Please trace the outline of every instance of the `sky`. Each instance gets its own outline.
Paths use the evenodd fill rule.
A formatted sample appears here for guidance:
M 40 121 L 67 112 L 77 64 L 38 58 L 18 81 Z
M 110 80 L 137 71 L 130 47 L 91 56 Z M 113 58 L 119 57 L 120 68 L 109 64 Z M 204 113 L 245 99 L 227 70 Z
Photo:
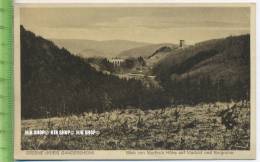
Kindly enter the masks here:
M 69 7 L 33 8 L 26 7 L 21 9 L 20 14 L 20 22 L 27 29 L 48 39 L 79 39 L 96 40 L 100 41 L 105 40 L 127 40 L 154 43 L 175 43 L 182 39 L 191 44 L 215 38 L 221 38 L 233 35 L 238 35 L 245 34 L 250 32 L 250 8 L 244 7 L 89 7 L 71 8 Z

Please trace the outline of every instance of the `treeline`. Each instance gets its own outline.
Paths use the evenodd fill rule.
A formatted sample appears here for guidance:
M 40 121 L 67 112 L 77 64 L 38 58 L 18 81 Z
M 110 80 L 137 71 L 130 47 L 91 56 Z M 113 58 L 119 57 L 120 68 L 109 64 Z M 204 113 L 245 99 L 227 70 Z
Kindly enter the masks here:
M 21 94 L 22 118 L 44 118 L 52 116 L 61 116 L 71 114 L 78 114 L 89 111 L 94 112 L 100 112 L 109 111 L 115 109 L 123 109 L 128 107 L 143 108 L 143 109 L 160 107 L 168 104 L 168 100 L 163 90 L 151 87 L 149 88 L 143 86 L 142 82 L 137 80 L 123 80 L 111 75 L 105 75 L 91 67 L 85 60 L 72 54 L 64 48 L 60 49 L 53 43 L 41 37 L 36 36 L 34 33 L 27 31 L 21 26 Z
M 231 83 L 227 80 L 222 78 L 218 80 L 214 81 L 208 76 L 205 76 L 195 80 L 192 80 L 188 75 L 187 77 L 181 80 L 177 80 L 175 79 L 166 84 L 167 88 L 166 92 L 168 93 L 168 96 L 171 96 L 173 101 L 174 101 L 174 104 L 188 104 L 192 105 L 200 103 L 207 103 L 219 101 L 226 102 L 228 102 L 232 100 L 236 101 L 243 100 L 249 100 L 250 98 L 250 92 L 249 81 L 246 82 L 246 83 L 239 79 L 232 83 Z
M 97 65 L 100 71 L 116 72 L 117 69 L 116 68 L 107 58 L 101 57 L 89 57 L 91 58 L 87 58 L 85 59 L 86 63 Z

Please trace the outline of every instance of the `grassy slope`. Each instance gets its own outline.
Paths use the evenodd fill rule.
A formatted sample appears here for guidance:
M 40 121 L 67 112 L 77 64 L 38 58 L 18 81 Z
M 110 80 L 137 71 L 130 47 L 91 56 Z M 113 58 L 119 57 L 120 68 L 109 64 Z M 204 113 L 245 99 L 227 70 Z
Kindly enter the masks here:
M 130 109 L 108 112 L 99 114 L 93 113 L 85 113 L 81 116 L 69 116 L 61 118 L 56 118 L 32 120 L 22 120 L 22 149 L 33 150 L 44 149 L 63 150 L 97 150 L 136 149 L 153 150 L 151 149 L 190 150 L 248 150 L 250 141 L 250 130 L 248 127 L 250 124 L 250 116 L 249 105 L 241 106 L 238 102 L 235 111 L 238 115 L 238 119 L 235 127 L 231 129 L 227 129 L 223 123 L 220 115 L 227 110 L 230 103 L 217 103 L 209 105 L 199 105 L 192 107 L 179 106 L 180 112 L 178 119 L 176 121 L 175 108 L 169 107 L 165 109 L 151 110 L 143 111 L 139 109 Z M 88 135 L 35 135 L 32 136 L 24 135 L 24 131 L 29 129 L 53 130 L 69 130 L 73 131 L 80 130 L 95 130 L 100 132 L 100 134 Z

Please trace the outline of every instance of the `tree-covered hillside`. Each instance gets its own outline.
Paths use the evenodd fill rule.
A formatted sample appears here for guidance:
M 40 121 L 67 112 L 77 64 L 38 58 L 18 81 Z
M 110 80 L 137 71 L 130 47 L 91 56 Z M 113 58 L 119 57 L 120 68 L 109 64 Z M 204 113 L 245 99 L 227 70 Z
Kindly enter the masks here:
M 250 82 L 250 35 L 242 35 L 240 36 L 231 36 L 224 39 L 210 40 L 211 41 L 202 42 L 190 47 L 174 51 L 156 65 L 153 70 L 157 77 L 157 78 L 169 93 L 178 101 L 186 103 L 192 103 L 216 101 L 227 101 L 233 99 L 237 100 L 249 98 Z
M 60 49 L 54 43 L 25 30 L 21 25 L 21 74 L 22 118 L 36 118 L 54 116 L 60 116 L 68 114 L 78 114 L 84 112 L 100 112 L 129 107 L 129 106 L 143 108 L 150 107 L 148 108 L 160 107 L 167 103 L 160 89 L 144 87 L 140 80 L 123 80 L 111 75 L 106 75 L 97 71 L 88 64 L 86 60 L 72 54 L 64 48 Z

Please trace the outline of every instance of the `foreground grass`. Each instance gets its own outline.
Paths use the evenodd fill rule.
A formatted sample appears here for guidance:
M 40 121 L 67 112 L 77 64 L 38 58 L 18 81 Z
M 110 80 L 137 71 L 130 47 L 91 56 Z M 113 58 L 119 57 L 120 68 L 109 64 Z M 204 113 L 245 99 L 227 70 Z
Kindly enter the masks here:
M 249 104 L 235 103 L 217 103 L 213 104 L 203 104 L 191 107 L 182 105 L 154 110 L 146 110 L 134 109 L 118 110 L 99 114 L 91 113 L 87 113 L 77 116 L 74 115 L 65 117 L 44 119 L 26 120 L 22 120 L 22 149 L 27 150 L 49 149 L 58 150 L 103 150 L 126 149 L 164 149 L 181 150 L 185 149 L 196 150 L 246 150 L 250 149 L 250 108 Z M 35 130 L 33 129 L 50 130 L 95 130 L 101 132 L 92 136 L 80 135 L 28 135 L 24 135 L 25 130 Z

